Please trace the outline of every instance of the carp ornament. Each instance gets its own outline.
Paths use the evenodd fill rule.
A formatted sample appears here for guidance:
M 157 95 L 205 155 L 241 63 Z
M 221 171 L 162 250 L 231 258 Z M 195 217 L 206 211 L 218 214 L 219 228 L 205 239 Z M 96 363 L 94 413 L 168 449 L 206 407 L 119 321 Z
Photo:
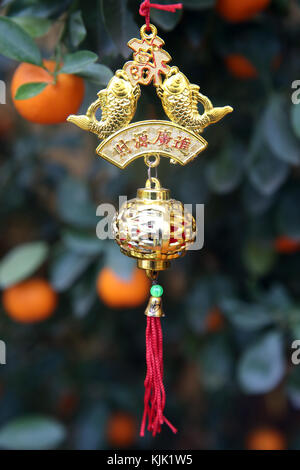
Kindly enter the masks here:
M 136 197 L 124 203 L 113 222 L 113 233 L 122 253 L 135 259 L 139 268 L 144 269 L 147 275 L 152 281 L 151 294 L 145 313 L 147 317 L 146 338 L 146 352 L 147 372 L 145 380 L 144 410 L 140 433 L 143 437 L 146 427 L 154 435 L 161 430 L 162 424 L 166 423 L 174 433 L 178 430 L 164 417 L 165 391 L 163 384 L 163 366 L 162 335 L 160 318 L 164 316 L 161 298 L 163 290 L 157 282 L 159 272 L 169 267 L 172 259 L 182 257 L 195 240 L 196 234 L 196 224 L 192 215 L 186 212 L 182 203 L 170 198 L 170 190 L 162 188 L 157 176 L 157 167 L 160 162 L 160 156 L 170 158 L 170 163 L 184 165 L 195 159 L 208 145 L 201 134 L 206 127 L 219 121 L 233 110 L 231 106 L 215 107 L 209 98 L 201 93 L 198 85 L 191 84 L 186 76 L 175 66 L 170 67 L 171 56 L 163 49 L 164 41 L 158 37 L 156 27 L 150 23 L 143 25 L 140 31 L 141 38 L 129 40 L 128 46 L 133 50 L 133 59 L 125 64 L 122 70 L 117 70 L 106 89 L 99 92 L 97 98 L 89 107 L 85 115 L 71 115 L 67 119 L 82 129 L 96 134 L 101 141 L 96 150 L 97 154 L 119 168 L 123 169 L 137 158 L 143 157 L 148 170 L 148 176 L 145 187 L 138 189 Z M 140 85 L 149 85 L 153 83 L 168 120 L 148 120 L 132 123 L 141 93 Z M 102 112 L 101 120 L 97 120 L 96 113 L 100 107 Z M 204 109 L 199 112 L 198 104 Z M 155 168 L 155 175 L 150 174 Z

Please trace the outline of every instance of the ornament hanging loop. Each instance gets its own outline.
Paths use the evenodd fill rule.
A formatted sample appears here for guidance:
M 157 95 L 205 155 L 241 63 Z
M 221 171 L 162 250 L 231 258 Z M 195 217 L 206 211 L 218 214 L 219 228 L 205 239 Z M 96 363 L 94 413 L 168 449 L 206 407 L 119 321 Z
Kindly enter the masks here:
M 144 161 L 147 166 L 151 168 L 154 168 L 158 166 L 160 162 L 160 156 L 158 155 L 148 155 L 144 157 Z
M 152 178 L 152 177 L 151 171 L 153 167 L 155 170 L 155 177 L 157 180 L 157 168 L 160 162 L 160 156 L 158 155 L 146 155 L 144 158 L 144 162 L 148 168 L 148 180 L 151 180 Z
M 153 24 L 149 24 L 149 28 L 145 23 L 140 29 L 141 38 L 143 39 L 147 39 L 149 40 L 153 38 L 157 35 L 157 29 Z M 148 35 L 147 31 L 151 31 L 150 32 Z
M 159 180 L 157 178 L 153 177 L 150 178 L 146 180 L 145 188 L 150 189 L 160 190 L 161 189 L 161 185 Z M 152 188 L 152 183 L 154 186 L 154 188 Z

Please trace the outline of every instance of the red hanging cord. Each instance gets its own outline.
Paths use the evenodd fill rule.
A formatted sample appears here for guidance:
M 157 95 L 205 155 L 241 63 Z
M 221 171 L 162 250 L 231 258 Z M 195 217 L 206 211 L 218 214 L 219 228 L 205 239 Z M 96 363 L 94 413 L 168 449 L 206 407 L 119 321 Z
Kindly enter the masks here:
M 148 424 L 147 428 L 152 434 L 154 436 L 161 431 L 161 424 L 166 423 L 174 433 L 177 433 L 177 429 L 164 417 L 163 413 L 166 401 L 164 385 L 163 384 L 163 339 L 160 318 L 152 317 L 147 317 L 146 338 L 146 357 L 147 371 L 144 384 L 145 388 L 144 403 L 144 410 L 140 432 L 140 437 L 144 436 L 147 418 L 148 418 Z
M 145 0 L 141 3 L 140 7 L 139 12 L 140 15 L 145 17 L 146 29 L 148 32 L 150 29 L 150 9 L 152 8 L 167 11 L 174 13 L 175 13 L 177 9 L 182 9 L 183 6 L 182 3 L 174 4 L 163 5 L 154 3 L 150 3 L 150 0 Z

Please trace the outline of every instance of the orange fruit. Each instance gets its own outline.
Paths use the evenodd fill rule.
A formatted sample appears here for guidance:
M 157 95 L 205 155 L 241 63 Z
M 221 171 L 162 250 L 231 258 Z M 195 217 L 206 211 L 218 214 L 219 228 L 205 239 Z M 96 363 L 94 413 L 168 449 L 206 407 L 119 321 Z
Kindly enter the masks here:
M 278 236 L 274 242 L 275 251 L 278 253 L 285 254 L 294 253 L 298 251 L 300 251 L 300 241 L 292 239 L 286 236 L 280 236 L 279 238 Z
M 246 448 L 249 450 L 282 450 L 286 449 L 286 440 L 283 434 L 279 431 L 275 429 L 271 428 L 262 428 L 260 429 L 255 429 L 247 436 L 246 441 Z
M 229 71 L 233 76 L 237 78 L 244 79 L 257 78 L 258 74 L 257 70 L 251 62 L 247 58 L 240 54 L 231 54 L 225 57 L 225 63 Z
M 235 77 L 241 79 L 249 79 L 258 77 L 258 71 L 248 58 L 247 58 L 241 54 L 237 53 L 233 53 L 225 57 L 225 63 L 230 73 Z M 271 59 L 270 68 L 272 70 L 278 69 L 280 67 L 282 60 L 281 54 L 278 54 Z
M 129 280 L 125 280 L 120 277 L 109 267 L 105 267 L 101 271 L 97 279 L 97 289 L 100 299 L 108 306 L 112 308 L 124 308 L 137 307 L 144 303 L 149 295 L 150 282 L 143 270 L 136 268 L 134 268 L 131 278 Z
M 7 288 L 3 292 L 2 300 L 4 308 L 10 317 L 14 320 L 23 323 L 35 323 L 46 319 L 52 315 L 57 305 L 57 296 L 49 283 L 43 279 L 30 279 Z
M 256 14 L 262 11 L 268 7 L 271 1 L 272 0 L 218 0 L 216 8 L 219 14 L 226 20 L 230 22 L 240 22 L 252 19 Z
M 222 313 L 218 307 L 213 307 L 208 313 L 205 323 L 206 327 L 206 331 L 211 332 L 215 332 L 221 330 L 223 327 L 225 322 Z
M 54 83 L 54 78 L 52 74 L 56 65 L 54 61 L 43 60 L 43 62 L 48 71 L 38 66 L 27 63 L 21 63 L 14 72 L 11 85 L 11 92 L 14 105 L 23 118 L 31 122 L 42 124 L 52 124 L 64 122 L 70 114 L 76 114 L 83 99 L 84 93 L 84 82 L 82 78 L 71 74 L 58 73 L 56 83 Z M 22 85 L 31 82 L 47 82 L 49 83 L 40 94 L 28 99 L 20 100 L 15 100 L 15 95 L 18 88 Z
M 110 417 L 108 421 L 106 435 L 108 443 L 113 447 L 128 447 L 132 445 L 135 441 L 137 433 L 137 425 L 135 419 L 129 414 L 123 412 L 119 412 L 114 414 Z

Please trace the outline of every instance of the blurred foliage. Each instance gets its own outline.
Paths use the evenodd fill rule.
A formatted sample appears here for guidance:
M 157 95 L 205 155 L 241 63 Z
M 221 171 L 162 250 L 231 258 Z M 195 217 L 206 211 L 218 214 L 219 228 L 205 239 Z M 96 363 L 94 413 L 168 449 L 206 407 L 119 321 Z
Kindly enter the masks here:
M 219 106 L 231 103 L 235 112 L 204 134 L 210 148 L 187 168 L 177 168 L 162 160 L 158 175 L 175 197 L 187 203 L 205 203 L 205 244 L 202 251 L 192 251 L 160 277 L 165 291 L 164 309 L 168 316 L 164 320 L 167 407 L 166 415 L 181 431 L 174 437 L 166 428 L 154 442 L 149 436 L 132 442 L 133 448 L 216 449 L 243 448 L 247 432 L 260 425 L 275 427 L 286 435 L 291 448 L 300 449 L 300 368 L 291 364 L 292 341 L 300 338 L 300 250 L 287 254 L 277 252 L 275 242 L 282 235 L 300 241 L 300 107 L 298 93 L 300 82 L 300 5 L 294 0 L 273 0 L 268 9 L 248 22 L 230 25 L 216 14 L 214 0 L 183 0 L 184 9 L 174 14 L 153 10 L 151 18 L 158 27 L 175 64 Z M 110 447 L 106 431 L 110 417 L 120 411 L 139 418 L 143 407 L 144 351 L 144 317 L 142 308 L 132 311 L 110 311 L 96 296 L 96 279 L 102 267 L 108 264 L 125 276 L 131 274 L 132 262 L 120 255 L 116 245 L 95 238 L 96 206 L 101 203 L 118 203 L 118 194 L 134 197 L 137 187 L 143 185 L 146 175 L 143 163 L 138 161 L 123 172 L 94 157 L 96 139 L 67 124 L 45 127 L 24 122 L 15 112 L 9 98 L 9 85 L 17 60 L 40 64 L 42 57 L 64 57 L 64 71 L 86 77 L 86 95 L 82 110 L 93 100 L 100 86 L 105 87 L 114 70 L 122 65 L 130 53 L 125 42 L 137 34 L 142 21 L 138 14 L 139 1 L 135 0 L 4 0 L 1 7 L 0 35 L 0 78 L 7 83 L 7 105 L 0 104 L 0 153 L 1 235 L 0 287 L 4 288 L 33 275 L 47 277 L 59 295 L 59 307 L 51 319 L 39 325 L 17 325 L 1 310 L 1 338 L 7 343 L 7 365 L 0 365 L 0 448 L 36 448 L 104 449 Z M 224 59 L 232 54 L 240 54 L 249 60 L 257 71 L 257 78 L 245 81 L 232 76 L 226 67 Z M 144 89 L 135 120 L 164 117 L 159 102 L 152 89 Z M 221 328 L 207 330 L 207 319 L 216 306 L 224 318 Z

